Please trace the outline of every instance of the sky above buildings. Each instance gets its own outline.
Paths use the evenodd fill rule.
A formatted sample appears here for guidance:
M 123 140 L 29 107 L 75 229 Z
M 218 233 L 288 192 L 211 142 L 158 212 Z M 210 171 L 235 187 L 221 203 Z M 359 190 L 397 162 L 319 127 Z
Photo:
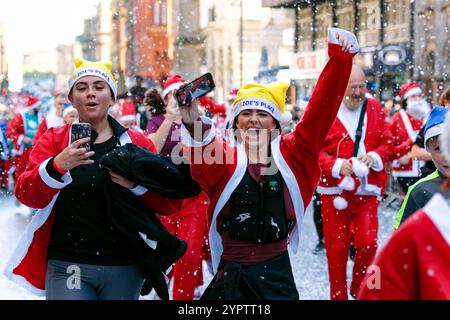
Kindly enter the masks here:
M 96 6 L 100 0 L 0 0 L 0 21 L 3 25 L 5 32 L 10 82 L 12 88 L 21 86 L 21 77 L 22 71 L 21 67 L 23 54 L 35 51 L 52 50 L 59 44 L 68 44 L 73 43 L 75 37 L 83 32 L 83 20 L 94 15 L 96 11 Z

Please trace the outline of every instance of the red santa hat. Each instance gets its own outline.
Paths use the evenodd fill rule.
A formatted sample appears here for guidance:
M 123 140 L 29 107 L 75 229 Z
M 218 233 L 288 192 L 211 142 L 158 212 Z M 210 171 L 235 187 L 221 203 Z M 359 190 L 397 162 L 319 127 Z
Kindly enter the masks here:
M 178 74 L 174 74 L 168 78 L 167 79 L 164 84 L 162 97 L 165 98 L 168 94 L 174 90 L 175 90 L 179 89 L 182 85 L 186 83 L 186 81 L 182 76 Z
M 238 88 L 233 88 L 235 89 L 231 89 L 226 96 L 226 99 L 229 100 L 233 100 L 233 101 L 237 98 L 237 94 L 239 90 Z
M 400 89 L 398 94 L 401 100 L 404 100 L 413 95 L 418 94 L 422 94 L 422 90 L 421 89 L 417 84 L 417 83 L 413 81 L 408 84 L 403 84 Z
M 41 101 L 36 97 L 31 95 L 26 95 L 22 97 L 26 104 L 27 109 L 33 109 L 38 107 L 41 105 Z
M 137 115 L 135 106 L 133 102 L 131 101 L 127 101 L 127 100 L 123 102 L 121 110 L 119 119 L 118 120 L 122 122 L 127 121 L 135 121 L 135 123 L 137 119 Z

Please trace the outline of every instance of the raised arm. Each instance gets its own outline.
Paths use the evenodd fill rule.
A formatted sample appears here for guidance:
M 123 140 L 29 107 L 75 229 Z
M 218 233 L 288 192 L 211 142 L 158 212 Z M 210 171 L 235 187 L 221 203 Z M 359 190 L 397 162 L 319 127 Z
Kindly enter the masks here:
M 295 141 L 306 151 L 318 156 L 329 130 L 335 119 L 346 90 L 352 67 L 353 56 L 359 51 L 359 48 L 356 37 L 351 33 L 342 29 L 334 28 L 329 28 L 328 39 L 328 50 L 329 60 L 322 72 L 318 80 L 315 88 L 302 119 L 295 129 L 294 132 Z

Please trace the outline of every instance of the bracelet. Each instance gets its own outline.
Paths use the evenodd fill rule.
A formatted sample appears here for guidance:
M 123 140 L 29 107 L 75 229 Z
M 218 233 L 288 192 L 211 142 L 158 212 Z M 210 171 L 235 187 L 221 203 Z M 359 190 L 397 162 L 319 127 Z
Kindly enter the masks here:
M 67 171 L 68 170 L 64 170 L 58 167 L 55 161 L 53 159 L 53 166 L 60 174 L 64 175 Z

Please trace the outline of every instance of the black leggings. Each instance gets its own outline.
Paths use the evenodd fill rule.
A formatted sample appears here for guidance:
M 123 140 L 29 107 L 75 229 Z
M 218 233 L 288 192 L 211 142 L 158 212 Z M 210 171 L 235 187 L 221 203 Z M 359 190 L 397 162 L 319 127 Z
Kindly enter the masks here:
M 324 237 L 323 233 L 322 220 L 322 207 L 321 203 L 320 194 L 316 192 L 314 192 L 313 201 L 313 217 L 318 237 L 319 242 L 323 242 Z
M 136 265 L 118 266 L 107 266 L 83 264 L 50 259 L 47 264 L 46 283 L 46 300 L 138 300 L 143 281 L 143 276 L 140 267 Z

